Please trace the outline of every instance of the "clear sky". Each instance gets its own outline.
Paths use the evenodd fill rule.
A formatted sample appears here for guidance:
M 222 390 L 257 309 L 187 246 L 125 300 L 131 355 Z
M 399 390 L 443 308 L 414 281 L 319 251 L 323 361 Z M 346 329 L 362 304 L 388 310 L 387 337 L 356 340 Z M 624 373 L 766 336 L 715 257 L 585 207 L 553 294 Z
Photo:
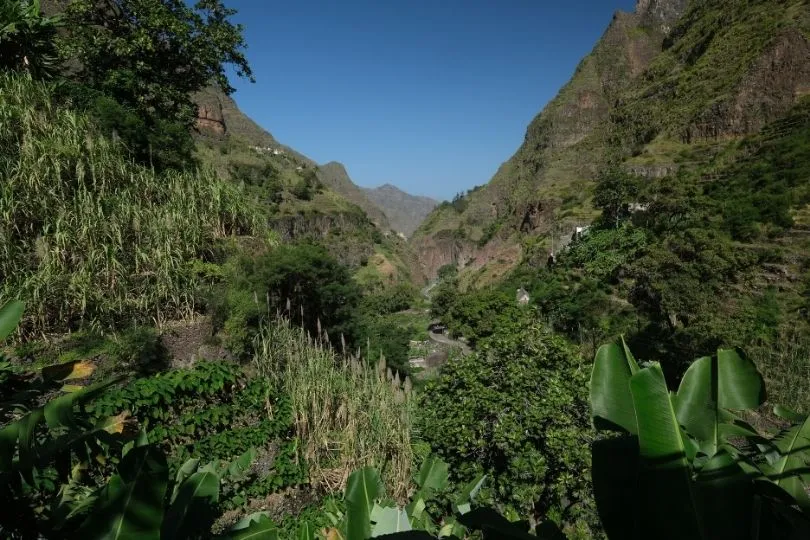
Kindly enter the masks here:
M 445 199 L 487 181 L 521 144 L 528 123 L 569 79 L 580 59 L 590 51 L 617 9 L 632 11 L 635 0 L 296 0 L 292 1 L 228 0 L 226 4 L 240 10 L 234 21 L 244 24 L 248 47 L 247 54 L 258 82 L 234 81 L 236 99 L 241 109 L 282 142 L 320 163 L 341 161 L 356 184 L 371 187 L 389 182 L 411 193 Z

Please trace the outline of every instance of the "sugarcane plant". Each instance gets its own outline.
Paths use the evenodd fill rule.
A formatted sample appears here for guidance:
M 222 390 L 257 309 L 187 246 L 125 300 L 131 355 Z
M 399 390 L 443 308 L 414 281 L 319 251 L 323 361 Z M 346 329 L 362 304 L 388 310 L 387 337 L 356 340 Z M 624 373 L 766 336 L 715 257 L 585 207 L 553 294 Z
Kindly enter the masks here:
M 739 350 L 719 349 L 715 355 L 698 359 L 687 369 L 675 393 L 670 391 L 659 363 L 638 363 L 623 340 L 602 346 L 596 354 L 590 386 L 590 397 L 595 428 L 604 435 L 592 446 L 594 493 L 603 527 L 610 539 L 787 539 L 810 538 L 810 498 L 807 493 L 810 477 L 807 461 L 810 456 L 810 420 L 778 406 L 773 411 L 793 425 L 768 438 L 742 419 L 745 413 L 761 407 L 766 401 L 765 383 L 755 364 Z

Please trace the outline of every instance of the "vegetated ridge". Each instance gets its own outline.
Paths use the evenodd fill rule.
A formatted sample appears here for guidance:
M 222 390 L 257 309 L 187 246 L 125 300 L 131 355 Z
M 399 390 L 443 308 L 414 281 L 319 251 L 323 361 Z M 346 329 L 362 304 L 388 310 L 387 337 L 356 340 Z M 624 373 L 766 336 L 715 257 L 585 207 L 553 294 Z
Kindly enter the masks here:
M 285 241 L 299 241 L 309 238 L 323 243 L 338 260 L 359 272 L 358 277 L 365 282 L 384 284 L 414 281 L 419 284 L 422 280 L 421 270 L 406 242 L 392 234 L 387 216 L 366 197 L 362 189 L 355 185 L 342 164 L 333 161 L 320 166 L 306 156 L 282 144 L 240 110 L 234 100 L 216 89 L 208 88 L 194 95 L 199 110 L 195 127 L 198 134 L 198 154 L 204 162 L 212 163 L 222 175 L 251 186 L 258 197 L 271 206 L 270 227 Z
M 375 188 L 364 188 L 365 195 L 386 214 L 394 230 L 409 237 L 439 203 L 430 197 L 412 195 L 390 184 L 385 184 Z

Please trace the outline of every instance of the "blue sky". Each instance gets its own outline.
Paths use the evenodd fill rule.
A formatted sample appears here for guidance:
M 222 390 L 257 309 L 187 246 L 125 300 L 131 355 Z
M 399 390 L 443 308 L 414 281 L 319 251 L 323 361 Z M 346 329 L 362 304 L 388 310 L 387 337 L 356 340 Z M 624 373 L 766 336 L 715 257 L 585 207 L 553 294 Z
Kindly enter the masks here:
M 240 10 L 234 21 L 243 23 L 248 44 L 247 54 L 258 82 L 234 81 L 236 99 L 241 109 L 281 141 L 320 163 L 342 161 L 355 183 L 370 187 L 389 182 L 412 193 L 445 199 L 487 181 L 521 144 L 527 125 L 570 77 L 580 59 L 589 52 L 608 25 L 615 9 L 633 10 L 635 0 L 303 0 L 288 2 L 256 0 L 229 0 L 225 3 Z

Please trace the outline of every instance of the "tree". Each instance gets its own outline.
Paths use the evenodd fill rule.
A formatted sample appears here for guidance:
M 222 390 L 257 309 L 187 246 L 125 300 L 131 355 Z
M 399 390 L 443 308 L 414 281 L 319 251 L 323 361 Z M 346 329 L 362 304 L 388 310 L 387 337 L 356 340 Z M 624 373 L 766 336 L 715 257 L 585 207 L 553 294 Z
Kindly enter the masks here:
M 451 303 L 444 314 L 443 319 L 454 334 L 464 336 L 473 344 L 491 335 L 497 330 L 514 329 L 524 317 L 525 310 L 516 304 L 514 295 L 496 290 L 470 292 L 456 297 L 455 301 Z
M 587 401 L 587 371 L 583 362 L 564 339 L 534 323 L 527 323 L 517 332 L 511 329 L 481 342 L 476 354 L 456 358 L 445 365 L 439 378 L 427 384 L 423 396 L 421 434 L 439 456 L 449 463 L 457 481 L 468 481 L 481 473 L 488 474 L 487 486 L 482 493 L 482 503 L 495 503 L 508 511 L 536 517 L 556 517 L 560 521 L 572 522 L 587 517 L 592 520 L 589 480 L 589 444 L 591 439 Z
M 230 283 L 225 290 L 218 291 L 212 300 L 216 325 L 224 325 L 233 340 L 229 345 L 236 354 L 250 355 L 250 344 L 263 316 L 281 313 L 314 335 L 320 331 L 328 333 L 333 344 L 339 346 L 342 334 L 350 346 L 357 346 L 360 290 L 347 268 L 338 263 L 323 247 L 314 244 L 281 245 L 269 253 L 256 257 L 244 256 L 236 260 L 229 279 Z
M 598 181 L 594 195 L 594 204 L 602 210 L 602 218 L 605 223 L 614 223 L 617 229 L 621 219 L 629 215 L 629 206 L 639 194 L 638 178 L 617 168 L 612 168 L 603 172 Z
M 5 0 L 0 6 L 0 69 L 27 71 L 34 77 L 48 78 L 54 74 L 57 62 L 57 52 L 55 44 L 56 31 L 61 21 L 55 17 L 46 17 L 42 15 L 39 0 Z
M 212 83 L 228 94 L 233 91 L 226 74 L 226 65 L 233 65 L 237 75 L 252 79 L 252 73 L 243 52 L 245 45 L 241 26 L 229 22 L 235 11 L 224 6 L 221 0 L 199 0 L 192 8 L 181 0 L 73 0 L 65 11 L 68 31 L 63 42 L 63 54 L 80 65 L 77 75 L 79 81 L 112 97 L 121 104 L 135 109 L 147 119 L 177 121 L 190 126 L 196 113 L 190 95 Z

